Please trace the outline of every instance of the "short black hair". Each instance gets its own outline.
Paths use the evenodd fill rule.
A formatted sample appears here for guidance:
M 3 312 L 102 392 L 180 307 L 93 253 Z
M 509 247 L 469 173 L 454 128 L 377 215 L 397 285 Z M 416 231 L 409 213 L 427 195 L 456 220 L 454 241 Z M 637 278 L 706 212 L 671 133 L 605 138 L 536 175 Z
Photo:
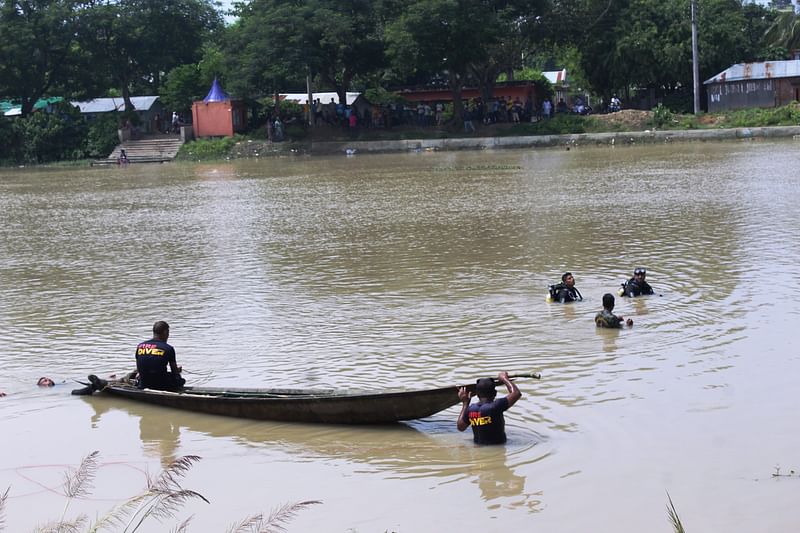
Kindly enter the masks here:
M 494 399 L 496 395 L 495 381 L 491 378 L 481 378 L 476 381 L 476 394 L 481 398 Z
M 154 335 L 160 336 L 169 331 L 169 324 L 164 321 L 157 321 L 153 326 L 153 331 Z
M 613 309 L 613 308 L 615 304 L 615 297 L 610 293 L 605 293 L 602 298 L 603 306 L 604 308 Z
M 562 275 L 561 280 L 562 278 L 562 282 L 566 282 L 565 281 L 568 276 L 572 276 L 572 273 L 570 272 L 566 272 Z

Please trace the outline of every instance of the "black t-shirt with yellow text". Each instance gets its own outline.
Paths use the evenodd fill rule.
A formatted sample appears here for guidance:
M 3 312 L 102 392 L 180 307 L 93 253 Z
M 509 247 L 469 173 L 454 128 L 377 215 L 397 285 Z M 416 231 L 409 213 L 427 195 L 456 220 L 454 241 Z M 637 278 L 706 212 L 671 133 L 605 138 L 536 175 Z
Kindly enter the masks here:
M 503 412 L 509 408 L 509 403 L 506 397 L 501 397 L 493 401 L 484 403 L 478 402 L 470 405 L 464 415 L 464 421 L 472 427 L 474 443 L 478 444 L 502 444 L 506 442 L 506 435 L 504 429 L 504 417 Z
M 137 346 L 136 353 L 136 363 L 138 372 L 142 375 L 165 375 L 168 370 L 170 362 L 175 363 L 176 359 L 175 351 L 173 347 L 165 342 L 156 339 L 152 339 L 141 343 Z

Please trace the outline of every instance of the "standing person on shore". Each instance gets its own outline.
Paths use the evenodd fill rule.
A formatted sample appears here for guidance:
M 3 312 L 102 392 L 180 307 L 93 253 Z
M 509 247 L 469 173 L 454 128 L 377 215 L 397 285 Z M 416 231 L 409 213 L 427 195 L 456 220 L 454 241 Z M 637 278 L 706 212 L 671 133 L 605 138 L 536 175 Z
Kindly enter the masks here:
M 464 106 L 463 114 L 464 130 L 465 133 L 471 133 L 476 131 L 473 122 L 474 111 L 471 108 L 469 104 Z
M 182 368 L 176 364 L 176 356 L 174 348 L 167 343 L 169 336 L 169 325 L 164 321 L 157 321 L 153 326 L 153 338 L 138 344 L 135 356 L 140 388 L 174 391 L 179 389 L 186 383 L 180 375 Z M 171 372 L 167 371 L 168 366 Z
M 507 372 L 503 371 L 498 374 L 497 380 L 506 386 L 509 394 L 496 400 L 496 384 L 493 378 L 481 378 L 476 381 L 475 393 L 468 392 L 466 387 L 461 387 L 458 392 L 459 398 L 462 402 L 462 408 L 457 421 L 457 429 L 462 432 L 471 426 L 473 431 L 473 439 L 476 444 L 502 444 L 506 442 L 507 438 L 504 427 L 504 417 L 503 413 L 517 402 L 521 396 L 520 390 L 510 379 Z M 478 403 L 470 404 L 472 394 L 478 394 Z
M 548 97 L 547 99 L 545 99 L 542 105 L 543 115 L 544 119 L 548 119 L 551 117 L 552 107 L 552 103 Z

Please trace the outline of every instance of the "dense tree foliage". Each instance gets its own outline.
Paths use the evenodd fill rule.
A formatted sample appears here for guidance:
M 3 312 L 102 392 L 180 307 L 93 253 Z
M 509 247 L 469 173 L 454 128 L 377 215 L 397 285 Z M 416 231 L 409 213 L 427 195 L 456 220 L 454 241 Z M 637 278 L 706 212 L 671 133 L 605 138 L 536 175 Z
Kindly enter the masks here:
M 523 54 L 531 44 L 526 38 L 533 34 L 531 29 L 538 20 L 537 13 L 543 10 L 543 3 L 532 0 L 411 0 L 388 25 L 385 33 L 389 56 L 395 71 L 412 76 L 444 73 L 453 96 L 455 117 L 459 118 L 462 113 L 461 91 L 466 82 L 471 79 L 484 86 L 493 84 L 500 71 L 509 71 L 521 64 Z M 490 88 L 484 94 L 489 97 Z
M 2 0 L 0 7 L 0 95 L 15 97 L 22 104 L 22 116 L 27 116 L 38 99 L 49 94 L 54 89 L 63 88 L 66 81 L 73 77 L 80 62 L 80 54 L 75 45 L 78 22 L 76 0 Z
M 0 98 L 16 100 L 22 107 L 22 121 L 31 117 L 35 102 L 42 97 L 88 98 L 113 94 L 122 95 L 130 112 L 132 94 L 160 94 L 168 108 L 187 111 L 193 100 L 203 97 L 215 76 L 237 97 L 262 100 L 282 91 L 304 91 L 309 76 L 316 91 L 335 90 L 342 100 L 348 90 L 384 90 L 400 84 L 438 83 L 452 90 L 455 117 L 462 115 L 461 90 L 467 85 L 480 86 L 484 97 L 489 98 L 500 73 L 510 80 L 515 71 L 531 67 L 542 70 L 568 67 L 573 85 L 607 97 L 613 92 L 644 90 L 666 99 L 691 91 L 691 33 L 688 0 L 246 0 L 235 4 L 236 20 L 226 28 L 213 0 L 0 0 Z M 787 50 L 800 48 L 800 19 L 784 0 L 773 0 L 771 8 L 744 0 L 702 0 L 698 1 L 700 73 L 703 80 L 736 62 L 785 59 Z M 3 120 L 0 138 L 28 135 L 43 139 L 36 131 L 68 131 L 33 121 L 27 127 Z M 93 152 L 87 148 L 55 149 L 60 153 Z M 31 154 L 17 151 L 27 161 Z M 104 144 L 96 139 L 91 146 Z
M 130 98 L 132 91 L 157 94 L 161 84 L 162 75 L 175 67 L 200 60 L 203 44 L 222 28 L 222 19 L 209 0 L 94 0 L 87 4 L 80 14 L 80 45 L 92 58 L 97 75 L 105 78 L 106 84 L 117 88 L 124 98 L 126 109 L 132 109 Z
M 576 42 L 581 55 L 581 66 L 591 87 L 598 93 L 609 96 L 612 91 L 623 92 L 630 88 L 651 89 L 660 95 L 689 90 L 692 86 L 691 24 L 689 3 L 684 0 L 621 0 L 617 2 L 602 0 L 584 0 L 580 2 L 565 2 L 557 6 L 559 18 L 572 18 L 576 34 L 565 39 Z M 772 53 L 763 40 L 763 34 L 769 23 L 772 12 L 764 7 L 736 0 L 704 0 L 698 3 L 699 50 L 701 79 L 705 79 L 735 63 L 767 59 Z
M 782 9 L 775 18 L 772 24 L 767 30 L 765 38 L 768 45 L 784 48 L 790 50 L 796 50 L 800 49 L 800 17 L 791 7 L 788 9 Z
M 380 66 L 383 60 L 383 43 L 377 25 L 376 2 L 369 0 L 307 0 L 300 2 L 288 0 L 255 0 L 239 6 L 237 13 L 240 20 L 229 29 L 226 51 L 231 59 L 230 82 L 237 92 L 261 97 L 283 90 L 304 89 L 306 76 L 311 75 L 318 77 L 324 86 L 337 92 L 341 100 L 350 89 L 353 78 L 359 74 L 364 75 Z

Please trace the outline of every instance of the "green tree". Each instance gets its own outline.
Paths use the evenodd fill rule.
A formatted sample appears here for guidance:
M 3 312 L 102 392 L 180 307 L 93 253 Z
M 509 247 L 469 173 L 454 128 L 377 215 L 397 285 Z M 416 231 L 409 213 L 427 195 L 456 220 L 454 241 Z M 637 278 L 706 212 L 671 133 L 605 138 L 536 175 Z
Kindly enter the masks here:
M 231 59 L 230 79 L 233 87 L 242 92 L 255 96 L 265 96 L 294 87 L 304 87 L 303 81 L 309 73 L 318 77 L 323 84 L 335 90 L 343 102 L 355 76 L 368 74 L 383 63 L 383 46 L 376 19 L 375 2 L 368 0 L 308 0 L 301 2 L 286 0 L 254 0 L 246 4 L 240 4 L 237 9 L 239 20 L 230 30 L 225 49 Z
M 198 63 L 181 65 L 170 70 L 164 79 L 159 93 L 163 104 L 167 109 L 178 110 L 185 112 L 189 111 L 193 102 L 203 98 L 207 93 L 214 79 L 218 78 L 223 87 L 226 87 L 224 74 L 226 59 L 223 53 L 217 46 L 207 45 L 204 49 L 204 56 Z
M 653 89 L 659 96 L 684 91 L 692 86 L 692 61 L 689 4 L 686 0 L 624 0 L 610 4 L 602 0 L 586 0 L 571 14 L 577 18 L 575 24 L 583 29 L 573 34 L 581 51 L 582 66 L 592 87 L 606 96 L 616 90 L 626 90 L 631 87 Z M 767 52 L 758 31 L 760 22 L 766 15 L 762 7 L 743 4 L 741 0 L 705 0 L 698 5 L 700 75 L 703 80 L 736 62 L 753 61 Z
M 407 77 L 432 76 L 441 72 L 445 73 L 449 88 L 452 94 L 454 115 L 457 122 L 463 115 L 463 104 L 461 94 L 468 75 L 470 65 L 488 61 L 487 47 L 496 43 L 497 39 L 487 23 L 485 11 L 481 2 L 474 0 L 417 0 L 409 3 L 399 17 L 391 22 L 386 31 L 388 55 L 396 72 L 403 74 Z
M 65 83 L 74 73 L 81 54 L 75 45 L 75 37 L 78 21 L 77 0 L 1 0 L 0 7 L 0 95 L 20 99 L 23 118 L 29 115 L 38 99 L 49 94 L 54 89 Z
M 455 120 L 459 120 L 463 115 L 462 89 L 467 82 L 474 81 L 481 86 L 484 97 L 489 98 L 498 74 L 502 72 L 512 72 L 521 65 L 524 52 L 530 48 L 544 3 L 536 0 L 413 0 L 388 21 L 386 28 L 387 51 L 394 71 L 408 79 L 422 79 L 444 74 L 452 94 Z
M 800 18 L 792 8 L 780 10 L 773 22 L 767 29 L 764 36 L 767 43 L 772 46 L 781 47 L 790 50 L 795 50 L 800 49 Z
M 80 31 L 81 47 L 91 55 L 98 75 L 105 79 L 106 85 L 118 88 L 125 102 L 126 111 L 133 108 L 130 98 L 133 91 L 142 91 L 157 95 L 163 74 L 178 66 L 199 61 L 203 44 L 212 38 L 222 26 L 221 16 L 214 8 L 210 0 L 92 0 L 84 9 Z
M 12 124 L 15 139 L 13 151 L 13 156 L 16 161 L 22 163 L 38 163 L 62 160 L 80 159 L 86 155 L 85 141 L 88 128 L 78 109 L 66 102 L 62 102 L 55 105 L 53 112 L 39 111 L 25 117 L 18 117 Z

